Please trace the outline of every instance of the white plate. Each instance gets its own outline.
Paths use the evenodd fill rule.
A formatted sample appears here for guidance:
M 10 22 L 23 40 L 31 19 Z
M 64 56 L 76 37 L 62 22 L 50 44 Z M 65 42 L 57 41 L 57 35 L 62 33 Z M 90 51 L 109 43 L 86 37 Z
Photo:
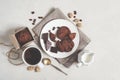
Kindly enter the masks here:
M 44 25 L 44 26 L 40 34 L 40 42 L 41 46 L 43 49 L 49 56 L 57 58 L 64 58 L 69 56 L 75 52 L 79 44 L 80 40 L 80 38 L 78 30 L 76 26 L 71 22 L 67 20 L 61 19 L 56 19 L 54 20 L 53 20 Z M 74 42 L 74 46 L 72 50 L 69 52 L 59 52 L 59 51 L 56 53 L 51 52 L 50 49 L 48 50 L 45 49 L 45 45 L 42 38 L 42 34 L 44 33 L 48 33 L 50 29 L 52 33 L 54 33 L 58 30 L 57 29 L 53 30 L 52 31 L 53 27 L 59 27 L 57 26 L 61 27 L 62 26 L 66 26 L 70 29 L 71 33 L 76 33 L 76 35 L 73 41 Z M 54 46 L 55 43 L 50 40 L 49 36 L 48 39 L 51 43 L 52 42 L 52 46 Z

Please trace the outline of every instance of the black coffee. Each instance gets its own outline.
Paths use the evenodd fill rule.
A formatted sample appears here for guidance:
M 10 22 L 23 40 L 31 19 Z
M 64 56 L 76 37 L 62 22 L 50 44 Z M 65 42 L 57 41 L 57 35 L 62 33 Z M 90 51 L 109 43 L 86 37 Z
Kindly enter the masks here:
M 39 64 L 39 62 L 41 59 L 41 54 L 39 50 L 35 48 L 28 48 L 25 52 L 24 57 L 25 61 L 29 64 L 32 65 L 36 65 L 38 62 Z

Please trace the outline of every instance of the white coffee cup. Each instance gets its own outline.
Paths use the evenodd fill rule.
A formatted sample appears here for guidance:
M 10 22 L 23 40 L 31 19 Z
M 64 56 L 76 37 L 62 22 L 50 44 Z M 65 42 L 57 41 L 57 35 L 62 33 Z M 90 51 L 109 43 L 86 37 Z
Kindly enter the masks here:
M 40 65 L 42 60 L 42 54 L 40 49 L 36 46 L 30 46 L 26 47 L 23 51 L 22 55 L 22 59 L 25 64 L 29 66 L 33 66 Z

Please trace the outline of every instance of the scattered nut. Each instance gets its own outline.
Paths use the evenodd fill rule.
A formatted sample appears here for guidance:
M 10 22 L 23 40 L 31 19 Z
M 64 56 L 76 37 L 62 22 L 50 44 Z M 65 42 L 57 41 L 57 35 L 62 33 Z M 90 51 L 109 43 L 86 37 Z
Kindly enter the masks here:
M 72 13 L 68 13 L 68 17 L 70 18 L 73 18 L 74 16 L 74 14 Z
M 69 18 L 71 18 L 71 20 L 75 23 L 78 28 L 80 28 L 82 25 L 82 19 L 80 19 L 76 17 L 77 13 L 77 11 L 72 11 L 74 12 L 69 12 L 68 15 Z
M 81 20 L 77 19 L 72 20 L 76 23 L 81 22 L 79 21 Z
M 35 72 L 40 72 L 40 67 L 38 66 L 35 67 Z
M 81 23 L 77 23 L 76 25 L 77 27 L 81 27 L 83 25 Z
M 30 71 L 34 70 L 34 66 L 29 66 L 28 65 L 27 70 Z

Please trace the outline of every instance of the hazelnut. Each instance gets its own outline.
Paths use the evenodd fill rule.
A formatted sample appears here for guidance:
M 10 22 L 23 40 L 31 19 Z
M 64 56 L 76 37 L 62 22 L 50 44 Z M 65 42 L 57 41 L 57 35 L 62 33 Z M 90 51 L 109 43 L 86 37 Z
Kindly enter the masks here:
M 73 18 L 74 16 L 74 14 L 72 13 L 68 13 L 68 17 L 70 18 Z
M 40 67 L 38 66 L 35 67 L 35 72 L 40 72 Z
M 77 19 L 72 20 L 76 23 L 81 22 L 79 21 L 81 20 Z
M 81 23 L 76 23 L 76 26 L 80 28 L 82 25 Z
M 29 66 L 28 65 L 27 70 L 30 71 L 34 70 L 34 66 Z

